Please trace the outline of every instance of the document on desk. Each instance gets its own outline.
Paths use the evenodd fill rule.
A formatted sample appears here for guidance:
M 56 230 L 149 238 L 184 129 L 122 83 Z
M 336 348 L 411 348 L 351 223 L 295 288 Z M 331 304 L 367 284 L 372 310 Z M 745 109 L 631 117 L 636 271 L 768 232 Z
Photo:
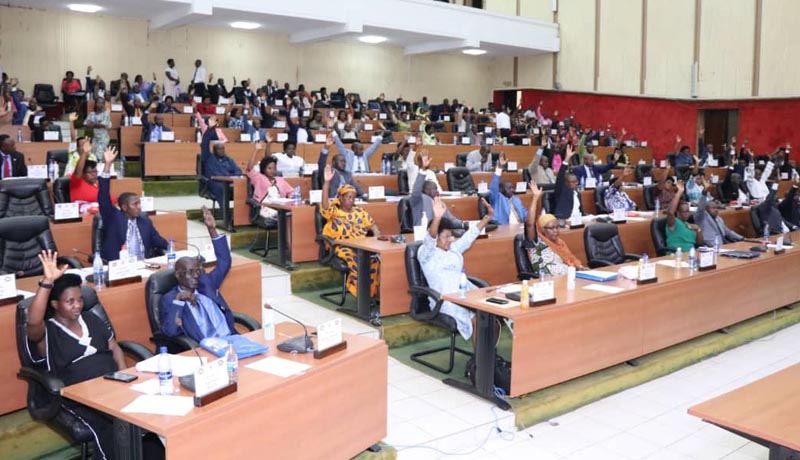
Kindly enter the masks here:
M 137 384 L 132 384 L 129 388 L 135 391 L 149 395 L 156 395 L 160 394 L 160 383 L 158 378 L 153 378 Z
M 674 268 L 676 267 L 676 264 L 674 260 L 661 260 L 655 263 L 657 263 L 657 264 Z M 680 268 L 688 268 L 689 266 L 690 265 L 686 262 L 680 262 Z
M 184 416 L 190 412 L 194 406 L 193 403 L 193 397 L 187 396 L 142 395 L 120 410 L 126 413 L 141 413 L 163 415 Z
M 208 361 L 206 357 L 199 359 L 195 356 L 183 356 L 170 354 L 170 360 L 171 362 L 173 375 L 180 377 L 187 375 L 192 375 L 197 368 L 202 364 L 204 364 Z M 143 361 L 138 362 L 135 367 L 138 372 L 158 373 L 158 363 L 159 355 L 156 355 Z
M 615 294 L 623 291 L 626 289 L 618 287 L 599 284 L 591 284 L 583 287 L 585 289 L 592 290 L 611 294 Z
M 272 356 L 259 360 L 247 365 L 246 367 L 259 371 L 282 377 L 288 377 L 292 375 L 298 374 L 303 372 L 311 367 L 310 365 Z

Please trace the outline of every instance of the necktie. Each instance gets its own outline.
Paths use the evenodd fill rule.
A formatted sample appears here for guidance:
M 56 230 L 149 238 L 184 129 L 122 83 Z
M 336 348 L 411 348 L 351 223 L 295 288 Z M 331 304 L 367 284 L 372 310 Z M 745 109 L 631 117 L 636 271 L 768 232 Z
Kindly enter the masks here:
M 128 249 L 130 255 L 138 260 L 144 259 L 143 247 L 137 224 L 135 219 L 128 219 L 128 227 L 126 237 L 126 241 Z
M 11 163 L 11 159 L 10 155 L 4 155 L 2 156 L 3 160 L 3 172 L 2 177 L 4 178 L 8 178 L 12 177 L 10 163 Z

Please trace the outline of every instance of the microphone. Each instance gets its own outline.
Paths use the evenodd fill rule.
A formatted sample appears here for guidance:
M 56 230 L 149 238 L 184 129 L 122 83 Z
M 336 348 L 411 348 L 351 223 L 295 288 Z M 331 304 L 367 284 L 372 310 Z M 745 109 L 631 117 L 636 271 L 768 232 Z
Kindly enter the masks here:
M 180 385 L 186 389 L 194 393 L 195 391 L 195 383 L 193 374 L 188 374 L 178 378 Z M 192 349 L 198 358 L 201 367 L 204 364 L 200 355 L 197 350 L 197 346 L 193 346 Z
M 99 255 L 99 253 L 93 254 L 82 251 L 76 248 L 72 248 L 73 255 L 74 254 L 78 254 L 86 256 L 88 262 L 92 262 L 94 257 Z M 101 258 L 104 264 L 108 264 L 106 260 Z
M 172 240 L 176 243 L 178 243 L 182 244 L 188 248 L 189 247 L 190 247 L 196 251 L 197 253 L 196 257 L 198 262 L 200 265 L 204 265 L 206 261 L 205 260 L 200 249 L 196 244 L 190 243 L 186 241 Z
M 303 323 L 289 315 L 276 309 L 271 306 L 264 306 L 272 309 L 303 327 L 304 333 L 302 336 L 293 337 L 277 345 L 278 350 L 289 353 L 295 352 L 298 353 L 305 353 L 314 351 L 314 346 L 306 327 Z

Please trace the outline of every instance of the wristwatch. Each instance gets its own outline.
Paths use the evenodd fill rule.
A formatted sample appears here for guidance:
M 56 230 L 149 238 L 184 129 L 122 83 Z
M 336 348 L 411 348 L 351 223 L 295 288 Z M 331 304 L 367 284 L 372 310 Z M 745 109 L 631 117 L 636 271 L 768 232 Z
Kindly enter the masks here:
M 54 285 L 55 284 L 46 283 L 45 284 L 41 278 L 38 282 L 38 286 L 42 288 L 49 289 L 53 289 Z

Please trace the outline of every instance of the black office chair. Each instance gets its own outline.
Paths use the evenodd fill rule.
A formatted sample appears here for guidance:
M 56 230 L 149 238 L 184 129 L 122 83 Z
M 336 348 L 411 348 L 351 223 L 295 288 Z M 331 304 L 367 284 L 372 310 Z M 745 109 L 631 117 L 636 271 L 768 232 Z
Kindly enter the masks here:
M 534 273 L 528 254 L 528 249 L 535 244 L 527 240 L 524 233 L 520 233 L 515 236 L 514 241 L 514 254 L 519 280 L 528 280 L 538 278 L 538 273 Z
M 53 189 L 53 194 L 55 203 L 71 203 L 70 190 L 70 177 L 60 177 L 55 180 L 52 187 Z
M 443 300 L 440 294 L 429 287 L 421 268 L 417 255 L 421 242 L 407 244 L 405 253 L 406 271 L 411 299 L 410 312 L 412 319 L 445 329 L 450 332 L 450 346 L 439 347 L 432 349 L 413 353 L 410 357 L 413 361 L 440 372 L 447 374 L 453 370 L 455 353 L 457 352 L 472 357 L 472 352 L 456 347 L 456 338 L 458 331 L 455 319 L 441 311 Z M 421 357 L 446 350 L 449 350 L 449 363 L 446 368 L 438 366 L 421 358 Z M 468 277 L 473 284 L 478 287 L 487 287 L 488 283 L 478 278 Z M 430 299 L 435 302 L 434 308 L 430 308 Z
M 555 201 L 555 195 L 554 190 L 543 190 L 542 195 L 541 201 L 543 212 L 551 214 L 555 208 L 554 199 Z
M 413 219 L 413 214 L 409 197 L 403 197 L 398 202 L 397 210 L 398 220 L 400 224 L 400 233 L 413 233 L 413 228 L 414 224 Z
M 474 181 L 470 172 L 466 167 L 451 167 L 447 172 L 447 183 L 449 191 L 459 191 L 466 194 L 473 194 L 478 191 L 475 186 Z
M 399 195 L 408 195 L 410 192 L 410 186 L 408 178 L 408 172 L 404 169 L 397 171 L 398 191 Z
M 17 375 L 27 383 L 27 408 L 32 419 L 46 423 L 72 441 L 81 444 L 81 460 L 88 459 L 88 444 L 94 441 L 94 435 L 83 421 L 71 412 L 62 410 L 62 397 L 60 392 L 64 385 L 61 379 L 49 372 L 46 357 L 39 355 L 37 347 L 28 340 L 27 332 L 28 312 L 33 299 L 32 297 L 19 302 L 16 312 L 16 343 L 20 365 L 20 369 Z M 107 315 L 94 290 L 88 286 L 82 286 L 83 309 L 97 316 L 113 330 Z M 122 351 L 138 360 L 144 360 L 154 355 L 150 350 L 139 343 L 117 340 Z
M 49 218 L 45 216 L 20 216 L 0 219 L 0 274 L 6 274 L 11 273 L 16 274 L 18 278 L 39 275 L 43 273 L 42 265 L 38 257 L 42 250 L 58 251 L 49 226 Z M 82 264 L 72 256 L 59 256 L 57 262 L 59 266 L 65 264 L 73 268 L 81 268 Z
M 689 178 L 691 174 L 692 168 L 688 166 L 679 166 L 675 168 L 675 172 L 677 179 L 686 182 Z
M 488 210 L 484 204 L 482 198 L 489 202 L 489 195 L 478 195 L 477 200 L 478 214 L 480 219 L 484 218 L 488 212 Z M 496 226 L 497 224 L 496 220 L 491 220 L 488 225 L 492 225 Z
M 667 155 L 667 164 L 673 167 L 674 169 L 676 160 L 677 155 L 674 153 L 670 153 L 668 154 Z
M 656 256 L 664 256 L 675 252 L 676 248 L 668 246 L 666 242 L 666 231 L 667 217 L 658 217 L 651 220 L 650 227 L 651 236 L 656 252 Z
M 311 174 L 311 190 L 321 190 L 323 183 L 323 174 L 318 170 L 314 170 Z
M 208 183 L 210 179 L 204 176 L 202 159 L 200 153 L 196 157 L 196 174 L 198 182 L 198 195 L 202 198 L 208 199 L 212 201 L 212 214 L 216 205 L 216 201 L 211 193 L 208 188 Z
M 58 99 L 54 89 L 53 85 L 49 84 L 38 83 L 34 85 L 33 96 L 39 105 L 46 109 L 55 107 Z
M 650 185 L 648 186 L 644 186 L 643 191 L 643 199 L 645 206 L 646 210 L 655 210 L 655 195 L 657 189 L 655 185 Z
M 58 176 L 60 177 L 64 175 L 68 161 L 69 155 L 67 149 L 56 149 L 52 150 L 48 150 L 46 156 L 46 161 L 49 166 L 51 161 L 55 161 L 58 167 Z
M 605 200 L 605 193 L 608 188 L 609 187 L 605 185 L 595 187 L 595 202 L 598 214 L 608 214 L 612 211 L 606 207 Z
M 751 206 L 749 212 L 752 225 L 756 236 L 760 238 L 763 234 L 764 228 L 764 224 L 759 213 L 759 209 L 758 206 Z
M 53 212 L 53 207 L 51 201 L 46 179 L 24 178 L 17 178 L 13 179 L 0 180 L 0 218 L 23 216 L 52 216 Z
M 167 336 L 161 332 L 159 312 L 161 298 L 178 284 L 174 274 L 174 269 L 169 268 L 152 274 L 148 279 L 145 286 L 145 300 L 149 323 L 152 335 L 150 341 L 154 343 L 157 349 L 165 345 L 170 353 L 178 353 L 189 350 L 198 346 L 197 342 L 185 335 L 181 335 L 174 337 Z M 260 329 L 260 322 L 241 312 L 232 311 L 235 323 L 243 326 L 249 331 Z
M 461 153 L 457 153 L 456 156 L 455 166 L 458 167 L 466 167 L 467 163 L 467 157 L 469 153 L 470 152 L 465 152 Z
M 347 293 L 347 278 L 349 274 L 349 269 L 345 261 L 337 256 L 335 250 L 337 246 L 336 241 L 322 233 L 325 225 L 325 221 L 321 214 L 318 205 L 315 208 L 315 223 L 316 235 L 315 239 L 319 246 L 319 263 L 329 267 L 342 274 L 342 285 L 340 290 L 321 293 L 320 296 L 323 299 L 339 306 L 343 305 L 346 299 Z M 332 300 L 338 295 L 339 300 Z
M 635 171 L 635 178 L 638 183 L 644 183 L 644 177 L 652 177 L 652 165 L 644 164 L 637 164 Z
M 260 253 L 261 249 L 257 244 L 259 237 L 260 229 L 265 230 L 265 235 L 262 258 L 267 258 L 270 247 L 270 232 L 278 228 L 277 220 L 271 219 L 267 219 L 261 216 L 260 212 L 262 208 L 262 204 L 253 197 L 254 187 L 248 178 L 247 195 L 246 202 L 249 208 L 249 218 L 251 225 L 256 226 L 257 230 L 249 247 L 249 252 L 256 254 Z
M 522 173 L 522 181 L 526 183 L 526 184 L 531 182 L 532 178 L 530 171 L 527 166 L 523 166 L 521 169 Z M 541 184 L 540 187 L 541 189 Z
M 626 261 L 639 260 L 640 256 L 633 254 L 626 254 L 616 225 L 611 223 L 595 223 L 586 227 L 584 233 L 584 244 L 589 268 L 596 268 L 624 263 Z

